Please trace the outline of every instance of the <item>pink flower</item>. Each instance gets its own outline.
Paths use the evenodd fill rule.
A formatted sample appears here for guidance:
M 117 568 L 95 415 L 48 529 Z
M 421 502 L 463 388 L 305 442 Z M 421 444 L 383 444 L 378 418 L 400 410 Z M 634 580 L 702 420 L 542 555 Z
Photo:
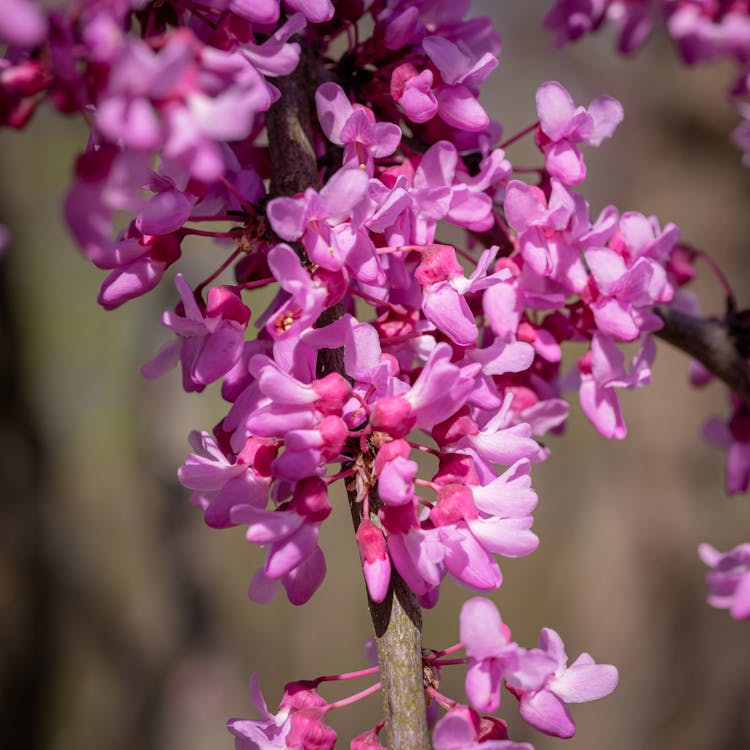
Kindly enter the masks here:
M 489 51 L 473 50 L 469 44 L 463 43 L 457 44 L 440 35 L 433 35 L 425 38 L 422 44 L 425 52 L 440 73 L 441 81 L 435 86 L 434 91 L 438 106 L 437 114 L 447 124 L 465 131 L 478 132 L 485 130 L 491 121 L 477 98 L 478 87 L 498 64 L 497 56 Z
M 481 480 L 486 483 L 496 478 L 495 464 L 513 465 L 520 459 L 541 460 L 546 456 L 545 452 L 531 436 L 532 432 L 531 428 L 527 423 L 511 424 L 510 411 L 513 396 L 509 393 L 505 398 L 500 409 L 481 427 L 468 415 L 462 415 L 453 429 L 445 429 L 449 421 L 432 434 L 441 446 L 472 457 Z
M 379 741 L 377 728 L 365 732 L 352 739 L 350 750 L 387 750 Z
M 291 602 L 296 605 L 305 604 L 315 592 L 325 577 L 326 567 L 323 554 L 317 543 L 321 524 L 330 515 L 331 507 L 328 501 L 325 482 L 317 478 L 309 478 L 297 483 L 291 501 L 275 510 L 268 510 L 250 505 L 237 506 L 232 510 L 231 519 L 234 524 L 248 524 L 246 535 L 248 541 L 261 545 L 270 545 L 265 565 L 257 571 L 251 582 L 249 592 L 250 598 L 261 603 L 268 603 L 283 585 Z
M 593 337 L 590 352 L 579 360 L 578 367 L 580 375 L 579 396 L 582 410 L 602 435 L 608 438 L 623 439 L 627 433 L 615 389 L 620 388 L 632 389 L 647 384 L 651 377 L 650 367 L 655 356 L 655 345 L 651 337 L 647 336 L 641 349 L 631 362 L 630 374 L 626 371 L 623 353 L 611 339 L 597 333 Z
M 623 109 L 618 101 L 610 97 L 602 96 L 592 101 L 588 108 L 576 107 L 571 96 L 561 84 L 553 81 L 544 84 L 537 90 L 536 101 L 540 125 L 539 144 L 545 155 L 547 169 L 551 176 L 568 185 L 576 185 L 586 178 L 586 168 L 581 154 L 576 144 L 581 143 L 596 147 L 604 140 L 610 137 L 623 118 Z
M 416 123 L 423 123 L 432 119 L 438 113 L 438 101 L 432 89 L 433 83 L 433 72 L 429 69 L 420 71 L 411 63 L 403 63 L 394 69 L 391 79 L 390 88 L 392 99 L 402 107 L 407 118 Z
M 366 517 L 361 523 L 356 533 L 356 538 L 363 567 L 363 571 L 369 595 L 375 603 L 382 602 L 386 596 L 389 588 L 391 577 L 391 566 L 386 547 L 386 540 L 382 530 Z
M 504 205 L 509 224 L 519 233 L 518 239 L 525 264 L 536 274 L 553 280 L 572 293 L 580 293 L 586 285 L 588 278 L 581 256 L 582 243 L 576 233 L 584 235 L 590 228 L 587 211 L 582 211 L 582 207 L 573 194 L 557 179 L 552 179 L 549 199 L 540 188 L 513 179 L 508 183 Z M 499 326 L 493 317 L 493 326 Z
M 569 667 L 563 643 L 559 635 L 551 628 L 542 628 L 539 641 L 539 649 L 552 663 L 552 669 L 540 688 L 532 689 L 525 688 L 512 675 L 509 679 L 509 688 L 520 701 L 520 712 L 525 721 L 546 734 L 569 739 L 575 734 L 575 726 L 565 704 L 591 701 L 603 698 L 614 690 L 618 681 L 618 671 L 613 665 L 597 665 L 589 654 L 583 652 Z
M 261 718 L 257 720 L 237 719 L 230 719 L 227 726 L 231 734 L 235 736 L 235 750 L 257 750 L 261 747 L 265 750 L 272 750 L 276 748 L 287 748 L 286 738 L 291 728 L 290 718 L 291 708 L 287 706 L 281 707 L 276 715 L 270 713 L 258 685 L 257 677 L 254 673 L 250 679 L 250 695 L 251 703 L 261 712 Z
M 485 737 L 482 732 L 482 722 L 478 714 L 468 707 L 458 705 L 453 708 L 437 722 L 433 731 L 433 746 L 435 750 L 534 750 L 529 743 L 519 743 L 504 739 L 495 739 L 491 736 Z
M 708 420 L 703 427 L 702 433 L 704 438 L 712 445 L 727 452 L 726 477 L 726 492 L 731 495 L 746 492 L 750 483 L 750 410 L 747 404 L 738 397 L 733 394 L 731 398 L 732 408 L 732 416 L 727 422 L 714 417 Z
M 263 509 L 266 505 L 271 483 L 271 462 L 279 449 L 270 441 L 250 437 L 241 452 L 231 460 L 220 449 L 215 439 L 207 433 L 192 432 L 190 436 L 190 443 L 196 453 L 187 455 L 184 465 L 178 470 L 178 477 L 183 486 L 196 491 L 191 497 L 191 503 L 204 509 L 206 524 L 217 529 L 236 525 L 231 519 L 231 511 L 236 506 L 249 504 Z
M 479 333 L 473 314 L 465 299 L 465 295 L 480 291 L 505 279 L 511 274 L 505 269 L 488 276 L 487 271 L 497 251 L 497 247 L 491 248 L 483 253 L 476 268 L 468 279 L 464 275 L 463 270 L 457 261 L 454 248 L 446 245 L 427 245 L 422 252 L 422 260 L 415 272 L 415 277 L 422 287 L 422 308 L 426 318 L 433 323 L 454 342 L 461 346 L 470 346 L 475 344 Z
M 397 438 L 406 436 L 414 427 L 427 429 L 444 420 L 460 408 L 474 386 L 474 378 L 481 366 L 477 363 L 459 367 L 451 362 L 451 349 L 447 344 L 441 343 L 434 348 L 412 388 L 405 395 L 383 398 L 375 402 L 371 415 L 371 423 L 373 427 L 387 432 Z
M 460 617 L 460 639 L 464 646 L 469 660 L 469 666 L 466 677 L 466 694 L 473 706 L 478 710 L 486 712 L 494 712 L 500 706 L 500 692 L 501 682 L 506 672 L 515 671 L 518 667 L 518 645 L 511 640 L 510 629 L 504 624 L 494 604 L 488 599 L 476 597 L 465 602 L 462 607 Z
M 645 331 L 661 325 L 650 310 L 653 306 L 667 302 L 672 298 L 673 291 L 667 280 L 665 268 L 650 258 L 641 256 L 628 268 L 622 256 L 615 251 L 605 248 L 593 248 L 585 252 L 586 262 L 590 268 L 593 292 L 590 304 L 597 326 L 601 333 L 620 341 L 634 341 Z
M 731 617 L 738 620 L 750 620 L 750 543 L 742 544 L 722 554 L 711 545 L 703 543 L 699 546 L 698 551 L 702 561 L 713 570 L 706 574 L 706 581 L 709 589 L 708 602 L 711 606 L 722 609 L 729 609 Z
M 162 319 L 162 324 L 176 332 L 178 337 L 177 342 L 166 345 L 153 360 L 142 366 L 141 371 L 145 378 L 152 379 L 158 377 L 175 364 L 178 356 L 182 364 L 183 386 L 186 391 L 202 391 L 205 386 L 226 374 L 240 359 L 244 345 L 244 333 L 251 315 L 250 310 L 242 303 L 238 290 L 218 285 L 209 290 L 207 303 L 203 310 L 182 275 L 178 274 L 174 280 L 182 300 L 175 313 L 165 312 Z
M 284 197 L 275 198 L 268 204 L 268 217 L 274 230 L 282 239 L 290 241 L 300 240 L 311 260 L 321 267 L 335 271 L 341 268 L 347 261 L 347 248 L 340 243 L 333 229 L 350 219 L 354 229 L 362 220 L 369 203 L 368 194 L 369 181 L 366 173 L 361 169 L 345 168 L 337 172 L 318 193 L 309 187 L 301 197 L 290 198 Z
M 0 16 L 0 42 L 19 48 L 30 49 L 42 41 L 47 30 L 47 20 L 41 9 L 35 4 L 34 0 L 3 0 Z
M 343 167 L 357 167 L 364 170 L 371 177 L 374 172 L 374 159 L 389 156 L 398 148 L 401 138 L 401 129 L 395 124 L 386 122 L 378 123 L 370 109 L 360 106 L 354 108 L 341 87 L 333 83 L 324 83 L 318 89 L 315 96 L 319 120 L 324 133 L 333 143 L 344 147 Z
M 378 452 L 375 463 L 375 471 L 378 478 L 378 495 L 383 502 L 389 505 L 404 505 L 412 502 L 414 498 L 414 479 L 419 468 L 416 462 L 408 459 L 411 449 L 406 441 L 399 439 L 386 442 Z

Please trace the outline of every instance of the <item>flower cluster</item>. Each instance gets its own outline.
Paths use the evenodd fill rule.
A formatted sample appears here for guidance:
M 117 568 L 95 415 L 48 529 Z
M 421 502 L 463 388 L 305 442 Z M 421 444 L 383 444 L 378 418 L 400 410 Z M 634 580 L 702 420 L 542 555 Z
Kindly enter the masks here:
M 81 114 L 91 126 L 89 144 L 77 162 L 64 214 L 86 257 L 106 272 L 98 302 L 109 310 L 153 290 L 181 257 L 186 236 L 213 238 L 213 271 L 199 282 L 174 275 L 179 302 L 161 318 L 173 339 L 141 369 L 151 379 L 179 364 L 184 389 L 193 393 L 219 382 L 226 412 L 211 431 L 195 432 L 179 477 L 211 528 L 246 527 L 247 540 L 264 548 L 267 559 L 250 581 L 250 598 L 266 603 L 282 589 L 293 604 L 306 603 L 324 580 L 327 566 L 318 536 L 332 510 L 328 488 L 343 480 L 358 521 L 355 533 L 370 598 L 384 601 L 396 572 L 427 608 L 436 605 L 446 575 L 475 591 L 493 590 L 503 582 L 497 557 L 529 555 L 540 541 L 531 530 L 537 498 L 530 481 L 531 465 L 549 455 L 543 436 L 564 430 L 568 392 L 577 393 L 584 412 L 602 436 L 619 439 L 626 434 L 617 391 L 647 384 L 655 349 L 650 334 L 662 325 L 653 308 L 669 302 L 682 282 L 678 229 L 652 217 L 607 206 L 595 217 L 577 188 L 586 178 L 585 150 L 609 139 L 624 116 L 618 101 L 601 95 L 584 108 L 558 81 L 545 82 L 536 93 L 538 121 L 505 141 L 479 101 L 479 86 L 497 65 L 501 41 L 485 18 L 466 18 L 469 2 L 324 0 L 76 2 L 69 9 L 45 12 L 28 0 L 14 0 L 14 12 L 0 19 L 0 37 L 10 44 L 0 77 L 2 123 L 21 128 L 45 98 L 62 112 Z M 567 738 L 575 729 L 565 704 L 604 696 L 614 688 L 616 672 L 583 654 L 570 666 L 557 633 L 544 629 L 537 650 L 517 647 L 489 602 L 474 599 L 464 609 L 461 637 L 468 654 L 467 692 L 474 709 L 453 707 L 435 727 L 435 747 L 521 749 L 475 712 L 497 709 L 501 681 L 518 698 L 523 718 L 544 732 Z M 261 721 L 231 723 L 238 747 L 330 747 L 336 738 L 323 720 L 329 707 L 310 684 L 295 683 L 274 717 L 253 685 Z M 284 103 L 274 79 L 294 74 L 312 113 L 297 135 L 314 165 L 301 190 L 281 195 L 278 133 L 267 113 Z M 539 169 L 515 169 L 507 149 L 528 134 L 539 149 Z M 563 346 L 572 341 L 584 353 L 571 365 L 563 364 Z M 448 225 L 465 233 L 465 248 L 443 240 Z M 379 747 L 375 733 L 367 733 L 352 747 Z M 255 289 L 270 291 L 271 303 L 259 310 Z M 564 25 L 566 3 L 559 4 L 555 24 Z M 627 364 L 620 344 L 631 344 L 634 354 Z M 419 453 L 432 461 L 420 477 Z
M 732 60 L 737 68 L 735 81 L 729 90 L 742 121 L 732 134 L 732 141 L 744 152 L 743 163 L 750 167 L 750 105 L 747 101 L 750 91 L 750 5 L 744 0 L 589 0 L 556 0 L 555 6 L 545 16 L 545 25 L 554 33 L 557 44 L 561 46 L 586 34 L 596 31 L 605 24 L 612 24 L 617 32 L 617 47 L 622 54 L 634 54 L 642 47 L 659 21 L 664 23 L 684 62 L 691 65 L 722 59 Z
M 596 664 L 590 654 L 584 653 L 569 665 L 563 642 L 554 630 L 543 628 L 536 648 L 526 649 L 511 640 L 511 632 L 490 600 L 476 596 L 463 605 L 460 617 L 460 643 L 438 652 L 427 652 L 423 663 L 431 676 L 427 694 L 447 712 L 433 724 L 433 747 L 437 750 L 532 750 L 531 744 L 514 742 L 508 738 L 506 721 L 490 715 L 499 708 L 502 682 L 518 701 L 520 715 L 529 725 L 551 736 L 570 739 L 575 733 L 575 725 L 566 704 L 586 702 L 603 698 L 615 689 L 618 679 L 617 669 L 611 665 Z M 287 684 L 276 715 L 269 712 L 254 675 L 250 682 L 250 700 L 261 715 L 257 720 L 233 719 L 229 722 L 230 732 L 236 737 L 238 750 L 254 750 L 258 748 L 295 748 L 329 750 L 335 746 L 336 734 L 324 721 L 328 712 L 366 697 L 379 688 L 379 683 L 334 703 L 327 703 L 316 690 L 323 681 L 354 679 L 377 674 L 378 666 L 354 672 Z M 458 664 L 467 665 L 465 690 L 470 705 L 462 704 L 439 692 L 441 670 Z M 377 736 L 383 727 L 381 723 L 351 741 L 351 750 L 383 749 Z M 463 649 L 467 657 L 456 658 L 451 655 Z

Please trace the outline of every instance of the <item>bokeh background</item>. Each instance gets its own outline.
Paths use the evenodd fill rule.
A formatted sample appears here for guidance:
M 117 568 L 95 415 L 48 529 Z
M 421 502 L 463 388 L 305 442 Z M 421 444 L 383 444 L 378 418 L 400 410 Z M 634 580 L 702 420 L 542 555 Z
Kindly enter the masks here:
M 94 302 L 103 276 L 76 252 L 60 219 L 60 205 L 74 157 L 86 141 L 82 124 L 42 110 L 25 133 L 0 133 L 0 219 L 13 230 L 12 250 L 0 264 L 0 742 L 8 750 L 212 750 L 233 746 L 223 724 L 229 716 L 253 716 L 247 700 L 248 677 L 255 671 L 272 709 L 285 681 L 364 667 L 363 644 L 371 629 L 347 509 L 341 496 L 322 533 L 330 574 L 310 604 L 299 610 L 282 598 L 263 608 L 246 600 L 246 585 L 263 556 L 244 541 L 242 530 L 212 531 L 174 478 L 187 450 L 186 435 L 192 428 L 209 428 L 222 412 L 218 397 L 198 398 L 180 392 L 176 374 L 149 385 L 136 372 L 168 336 L 156 325 L 161 309 L 173 305 L 172 287 L 107 314 Z M 566 746 L 583 750 L 747 750 L 750 746 L 750 627 L 704 605 L 703 569 L 695 549 L 705 539 L 724 549 L 746 539 L 750 529 L 750 498 L 727 499 L 723 490 L 723 456 L 700 441 L 699 429 L 707 415 L 725 413 L 725 394 L 717 385 L 697 393 L 686 384 L 686 357 L 661 344 L 651 387 L 622 396 L 630 434 L 620 444 L 603 441 L 575 407 L 565 439 L 552 440 L 552 457 L 533 474 L 540 499 L 535 528 L 543 543 L 530 558 L 504 562 L 505 584 L 493 597 L 520 643 L 532 646 L 542 625 L 558 629 L 574 658 L 582 649 L 620 668 L 621 682 L 613 697 L 573 709 L 579 732 Z M 615 56 L 612 37 L 602 33 L 557 54 L 540 21 L 551 0 L 475 3 L 475 13 L 491 13 L 505 43 L 500 66 L 490 79 L 483 102 L 511 135 L 534 121 L 534 89 L 547 79 L 561 80 L 582 104 L 605 92 L 622 100 L 627 116 L 613 140 L 587 153 L 589 178 L 582 189 L 596 211 L 611 202 L 679 224 L 685 239 L 711 252 L 729 276 L 740 302 L 750 305 L 748 258 L 750 175 L 727 138 L 736 121 L 725 94 L 733 71 L 727 64 L 684 69 L 667 39 L 657 33 L 634 61 Z M 425 614 L 425 644 L 439 649 L 458 640 L 457 612 L 468 594 L 447 583 L 439 607 Z M 372 725 L 381 710 L 376 696 L 333 720 L 344 740 Z M 514 698 L 507 695 L 501 711 L 517 739 L 532 741 L 538 750 L 563 747 L 563 742 L 534 733 L 518 721 Z M 723 292 L 705 267 L 696 288 L 707 312 L 722 312 Z M 539 162 L 529 145 L 520 142 L 509 152 L 514 164 Z M 461 670 L 445 676 L 444 691 L 462 697 Z M 210 248 L 198 246 L 191 262 L 199 264 Z

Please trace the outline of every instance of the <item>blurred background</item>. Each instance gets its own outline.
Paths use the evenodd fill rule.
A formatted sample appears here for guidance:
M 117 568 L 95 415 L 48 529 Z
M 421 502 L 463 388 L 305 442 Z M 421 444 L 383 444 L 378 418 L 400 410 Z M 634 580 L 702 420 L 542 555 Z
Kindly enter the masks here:
M 24 133 L 0 133 L 0 220 L 12 228 L 12 247 L 0 266 L 0 739 L 3 748 L 38 750 L 206 750 L 233 746 L 224 724 L 229 716 L 255 717 L 246 697 L 249 674 L 255 672 L 273 711 L 286 681 L 362 668 L 370 624 L 346 501 L 340 496 L 322 534 L 330 575 L 309 605 L 295 609 L 282 596 L 265 608 L 247 601 L 245 587 L 264 557 L 244 541 L 242 530 L 210 531 L 175 479 L 192 428 L 210 428 L 222 413 L 218 395 L 198 398 L 180 392 L 176 374 L 149 385 L 136 372 L 168 336 L 154 323 L 173 302 L 172 286 L 108 314 L 94 301 L 104 276 L 79 255 L 62 224 L 60 206 L 74 157 L 86 142 L 82 125 L 44 110 Z M 531 557 L 502 563 L 506 583 L 492 596 L 520 644 L 533 646 L 543 625 L 560 631 L 572 659 L 585 649 L 601 662 L 617 664 L 621 677 L 617 691 L 604 701 L 572 708 L 579 730 L 567 746 L 579 750 L 672 749 L 748 750 L 750 740 L 750 626 L 708 607 L 697 545 L 706 540 L 723 550 L 749 538 L 750 498 L 724 496 L 724 457 L 703 443 L 698 432 L 706 416 L 726 413 L 724 390 L 716 385 L 698 393 L 686 384 L 687 358 L 660 344 L 652 386 L 622 398 L 630 434 L 622 443 L 605 442 L 574 407 L 566 438 L 552 441 L 552 457 L 533 474 L 540 499 L 535 526 L 542 545 Z M 528 0 L 524 3 L 476 2 L 475 12 L 492 14 L 505 43 L 499 67 L 489 80 L 483 102 L 510 136 L 535 120 L 534 91 L 544 80 L 559 79 L 582 105 L 604 92 L 623 101 L 626 116 L 614 139 L 585 153 L 590 175 L 582 189 L 596 212 L 609 203 L 678 223 L 687 241 L 711 252 L 732 281 L 739 303 L 750 306 L 748 257 L 750 174 L 727 139 L 737 120 L 725 96 L 733 70 L 721 64 L 686 70 L 668 40 L 657 33 L 633 61 L 615 56 L 612 37 L 604 33 L 557 53 L 540 23 L 552 0 Z M 439 607 L 425 614 L 425 645 L 440 649 L 458 640 L 458 613 L 467 593 L 446 582 Z M 368 728 L 381 713 L 378 696 L 333 717 L 342 741 Z M 514 739 L 532 741 L 538 750 L 563 747 L 562 741 L 544 737 L 518 721 L 515 700 L 506 694 L 500 714 L 510 722 Z M 704 267 L 697 289 L 706 312 L 722 312 L 723 291 Z M 508 152 L 514 164 L 539 163 L 528 143 L 520 142 Z M 445 672 L 444 691 L 462 699 L 462 671 Z

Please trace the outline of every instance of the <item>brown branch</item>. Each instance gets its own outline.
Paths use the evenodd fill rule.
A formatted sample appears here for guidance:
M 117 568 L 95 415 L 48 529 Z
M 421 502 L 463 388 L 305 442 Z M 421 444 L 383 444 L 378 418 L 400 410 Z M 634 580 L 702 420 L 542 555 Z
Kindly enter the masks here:
M 430 743 L 426 717 L 421 644 L 421 612 L 416 596 L 394 571 L 388 596 L 384 602 L 377 604 L 368 599 L 374 628 L 380 666 L 385 725 L 385 745 L 392 750 L 429 750 Z M 267 116 L 271 172 L 271 192 L 275 195 L 291 195 L 319 185 L 315 154 L 312 144 L 312 103 L 317 75 L 314 62 L 309 55 L 303 54 L 300 65 L 290 76 L 273 81 L 283 95 L 272 107 Z M 332 372 L 344 374 L 343 349 L 321 349 L 318 354 L 317 371 L 319 377 Z M 354 492 L 349 492 L 349 501 L 355 530 L 362 519 L 362 506 Z M 324 325 L 338 319 L 344 312 L 343 303 L 323 312 L 317 325 Z M 360 454 L 352 460 L 363 464 L 372 458 Z
M 376 603 L 368 596 L 368 604 L 374 628 L 380 668 L 385 726 L 385 746 L 393 750 L 427 750 L 431 747 L 426 717 L 421 637 L 422 620 L 420 607 L 415 594 L 408 587 L 397 572 L 393 571 L 389 590 L 384 602 Z M 362 518 L 362 504 L 357 502 L 355 490 L 348 493 L 354 528 L 358 528 Z
M 656 335 L 694 358 L 715 376 L 721 380 L 743 399 L 750 402 L 750 363 L 739 352 L 726 324 L 721 321 L 698 318 L 666 306 L 660 306 L 654 310 L 664 322 L 664 326 Z

